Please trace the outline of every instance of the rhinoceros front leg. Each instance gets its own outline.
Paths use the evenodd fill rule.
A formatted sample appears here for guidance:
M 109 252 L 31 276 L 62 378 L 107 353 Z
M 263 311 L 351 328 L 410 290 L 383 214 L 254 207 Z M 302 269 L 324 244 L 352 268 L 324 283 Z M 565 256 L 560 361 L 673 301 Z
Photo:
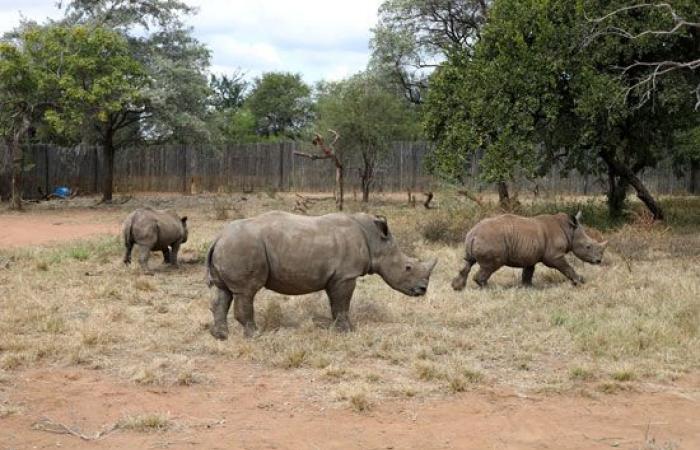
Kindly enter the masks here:
M 151 247 L 144 245 L 139 245 L 139 262 L 142 272 L 147 275 L 152 275 L 153 273 L 148 266 L 148 262 L 150 257 L 150 253 Z
M 227 316 L 232 300 L 232 293 L 226 289 L 217 288 L 216 295 L 212 301 L 209 309 L 212 311 L 214 323 L 210 330 L 212 336 L 223 341 L 228 338 L 228 327 Z
M 522 273 L 522 284 L 525 286 L 532 286 L 532 280 L 534 273 L 535 269 L 535 265 L 534 265 L 523 268 Z
M 549 266 L 556 269 L 569 278 L 574 285 L 583 284 L 585 281 L 583 277 L 577 274 L 573 268 L 569 264 L 563 256 L 562 257 L 545 264 Z
M 452 280 L 451 285 L 455 291 L 459 291 L 463 290 L 466 285 L 469 273 L 475 261 L 471 261 L 466 258 L 465 264 L 456 277 Z
M 257 331 L 257 329 L 254 318 L 254 294 L 236 294 L 235 297 L 234 316 L 239 323 L 244 327 L 244 336 L 247 338 L 253 337 Z
M 166 263 L 166 264 L 171 262 L 171 253 L 169 248 L 167 247 L 166 247 L 162 250 L 163 258 L 163 262 Z
M 179 266 L 178 265 L 178 255 L 180 247 L 180 242 L 172 244 L 172 250 L 170 251 L 169 258 L 169 263 L 175 267 Z
M 330 304 L 332 316 L 336 329 L 343 332 L 352 331 L 354 328 L 349 318 L 349 311 L 350 303 L 356 284 L 356 279 L 346 280 L 331 283 L 326 289 Z

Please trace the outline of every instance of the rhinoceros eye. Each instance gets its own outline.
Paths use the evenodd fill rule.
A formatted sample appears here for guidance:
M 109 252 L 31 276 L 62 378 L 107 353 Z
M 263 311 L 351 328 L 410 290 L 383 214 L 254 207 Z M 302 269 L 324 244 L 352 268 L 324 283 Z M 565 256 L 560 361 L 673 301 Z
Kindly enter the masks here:
M 411 271 L 412 267 L 410 264 L 408 265 L 406 265 L 405 268 L 406 271 Z

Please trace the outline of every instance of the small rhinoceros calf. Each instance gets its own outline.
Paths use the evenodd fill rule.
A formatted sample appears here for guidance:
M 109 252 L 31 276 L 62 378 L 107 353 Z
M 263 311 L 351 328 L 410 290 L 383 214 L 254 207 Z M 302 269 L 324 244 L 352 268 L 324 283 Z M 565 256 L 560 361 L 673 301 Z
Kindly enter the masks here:
M 177 266 L 177 257 L 180 246 L 188 240 L 187 216 L 181 218 L 174 212 L 144 208 L 140 208 L 129 214 L 123 224 L 123 235 L 125 247 L 124 263 L 128 265 L 131 261 L 131 254 L 134 244 L 138 245 L 140 252 L 139 261 L 142 271 L 149 274 L 148 262 L 151 251 L 162 251 L 165 262 Z
M 572 252 L 583 261 L 594 264 L 601 262 L 608 241 L 600 242 L 589 238 L 580 222 L 581 216 L 580 210 L 575 217 L 562 213 L 551 215 L 542 215 L 529 218 L 510 214 L 506 214 L 482 220 L 469 231 L 465 240 L 466 246 L 465 265 L 451 283 L 454 290 L 461 290 L 465 287 L 470 270 L 475 263 L 479 264 L 479 270 L 474 279 L 479 286 L 483 287 L 494 272 L 503 266 L 523 268 L 521 281 L 525 285 L 531 285 L 536 263 L 542 262 L 547 266 L 558 270 L 570 279 L 574 285 L 585 282 L 583 278 L 575 272 L 565 259 L 565 253 Z
M 226 339 L 228 335 L 227 315 L 232 301 L 235 297 L 234 316 L 243 327 L 245 336 L 250 337 L 256 332 L 253 303 L 255 294 L 263 287 L 285 295 L 305 294 L 325 290 L 328 296 L 335 327 L 342 331 L 352 330 L 349 314 L 350 301 L 358 278 L 367 274 L 378 274 L 395 290 L 411 296 L 420 296 L 426 293 L 430 275 L 437 261 L 421 262 L 402 253 L 390 232 L 385 218 L 362 213 L 354 214 L 335 213 L 316 217 L 298 215 L 282 212 L 269 212 L 256 217 L 231 222 L 209 248 L 206 260 L 209 284 L 216 286 L 216 295 L 211 304 L 214 322 L 210 334 L 219 339 Z

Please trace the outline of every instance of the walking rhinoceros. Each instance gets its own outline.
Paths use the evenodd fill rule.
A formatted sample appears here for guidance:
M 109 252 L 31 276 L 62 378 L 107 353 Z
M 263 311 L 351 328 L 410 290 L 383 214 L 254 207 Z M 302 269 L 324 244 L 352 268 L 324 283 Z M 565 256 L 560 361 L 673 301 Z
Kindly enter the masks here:
M 140 252 L 139 261 L 142 271 L 149 274 L 148 262 L 151 251 L 162 251 L 165 262 L 177 266 L 177 257 L 180 246 L 188 240 L 187 216 L 181 218 L 175 213 L 170 211 L 156 210 L 149 208 L 140 208 L 129 214 L 123 224 L 123 235 L 125 247 L 124 263 L 128 265 L 131 261 L 131 254 L 134 244 L 138 245 Z
M 565 253 L 572 252 L 583 261 L 594 264 L 601 262 L 608 241 L 600 242 L 589 238 L 580 222 L 581 216 L 580 210 L 575 217 L 562 213 L 551 215 L 542 215 L 530 218 L 507 214 L 485 219 L 476 224 L 468 233 L 465 240 L 466 248 L 464 266 L 452 283 L 454 290 L 461 290 L 465 287 L 470 270 L 475 263 L 479 264 L 479 270 L 474 279 L 479 286 L 485 286 L 489 278 L 495 271 L 504 266 L 523 268 L 521 281 L 525 285 L 531 285 L 536 263 L 542 262 L 547 266 L 558 270 L 570 279 L 574 285 L 585 282 L 583 278 L 575 272 L 565 259 Z
M 257 331 L 254 319 L 254 296 L 263 287 L 285 295 L 299 295 L 325 290 L 329 298 L 332 315 L 336 328 L 345 332 L 353 328 L 349 318 L 350 302 L 358 276 L 377 273 L 394 289 L 410 296 L 420 296 L 426 293 L 430 275 L 437 261 L 421 262 L 402 253 L 390 232 L 385 218 L 362 213 L 352 214 L 335 213 L 316 217 L 296 215 L 284 212 L 269 212 L 253 218 L 238 220 L 229 224 L 211 246 L 206 257 L 209 285 L 216 287 L 216 295 L 211 304 L 214 321 L 211 334 L 221 340 L 228 338 L 227 316 L 232 300 L 235 299 L 234 316 L 243 327 L 245 336 L 250 337 Z

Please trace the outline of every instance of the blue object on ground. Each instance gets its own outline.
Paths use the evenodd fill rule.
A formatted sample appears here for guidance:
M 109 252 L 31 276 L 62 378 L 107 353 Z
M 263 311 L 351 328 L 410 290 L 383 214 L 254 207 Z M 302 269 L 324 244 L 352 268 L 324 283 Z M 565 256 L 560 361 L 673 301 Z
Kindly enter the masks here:
M 69 188 L 64 186 L 59 186 L 61 187 L 56 187 L 53 192 L 53 195 L 63 198 L 66 198 L 70 197 L 71 192 Z

